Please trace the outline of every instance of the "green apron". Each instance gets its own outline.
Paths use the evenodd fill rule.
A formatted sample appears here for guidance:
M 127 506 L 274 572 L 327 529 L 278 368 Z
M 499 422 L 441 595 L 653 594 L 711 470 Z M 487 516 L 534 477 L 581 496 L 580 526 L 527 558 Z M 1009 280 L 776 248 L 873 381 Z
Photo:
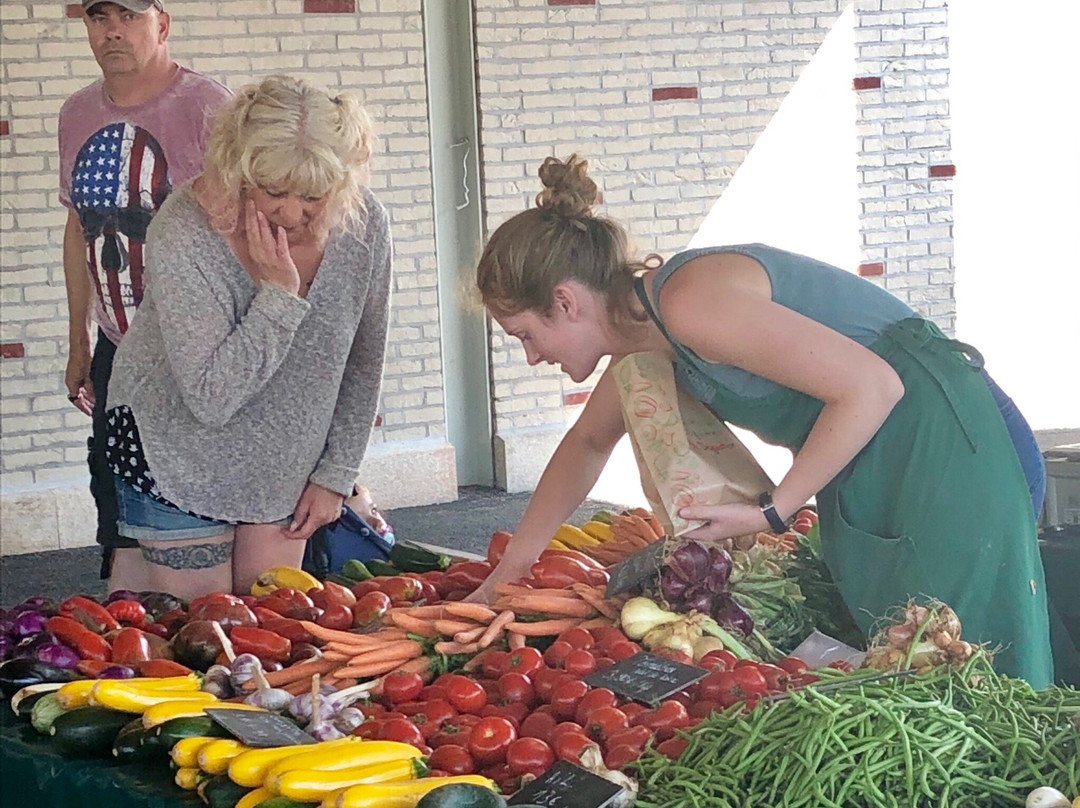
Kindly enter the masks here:
M 1023 678 L 1037 688 L 1051 684 L 1053 677 L 1045 583 L 1026 480 L 1002 417 L 980 372 L 983 358 L 973 348 L 945 337 L 933 323 L 915 316 L 888 327 L 870 347 L 898 372 L 906 393 L 868 444 L 817 496 L 823 552 L 836 583 L 860 628 L 869 635 L 876 623 L 912 598 L 937 598 L 951 606 L 962 621 L 964 639 L 1001 648 L 994 662 L 999 671 Z M 681 366 L 678 370 L 694 393 L 722 419 L 751 431 L 765 440 L 798 451 L 822 410 L 823 402 L 784 386 L 765 397 L 740 397 L 707 374 L 693 354 L 673 340 Z

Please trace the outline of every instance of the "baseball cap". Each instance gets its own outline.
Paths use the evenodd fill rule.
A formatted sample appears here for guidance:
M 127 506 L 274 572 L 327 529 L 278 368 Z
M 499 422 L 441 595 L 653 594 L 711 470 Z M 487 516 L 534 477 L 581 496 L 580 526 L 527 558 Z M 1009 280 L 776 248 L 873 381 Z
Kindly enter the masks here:
M 163 11 L 163 4 L 162 0 L 82 0 L 82 7 L 84 11 L 88 11 L 95 6 L 103 2 L 112 2 L 129 10 L 137 13 L 141 13 L 147 10 L 151 7 L 156 7 L 159 11 Z

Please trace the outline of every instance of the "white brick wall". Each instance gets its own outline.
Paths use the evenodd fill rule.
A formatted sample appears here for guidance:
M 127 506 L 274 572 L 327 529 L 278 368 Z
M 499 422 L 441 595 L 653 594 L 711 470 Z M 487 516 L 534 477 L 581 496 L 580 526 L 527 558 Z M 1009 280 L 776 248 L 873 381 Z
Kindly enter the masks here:
M 856 0 L 856 77 L 880 77 L 881 87 L 857 90 L 862 245 L 865 263 L 884 263 L 884 274 L 875 280 L 949 333 L 954 331 L 956 313 L 954 292 L 952 178 L 931 176 L 932 166 L 947 174 L 951 166 L 948 87 L 947 0 Z
M 170 1 L 172 54 L 178 61 L 236 88 L 265 73 L 286 71 L 327 87 L 358 91 L 376 123 L 383 145 L 373 160 L 373 188 L 390 212 L 396 252 L 392 324 L 381 407 L 382 425 L 373 435 L 374 444 L 445 437 L 434 249 L 432 199 L 420 0 L 358 0 L 354 14 L 303 14 L 301 0 Z M 2 266 L 0 343 L 23 346 L 24 356 L 0 359 L 0 416 L 4 417 L 0 480 L 6 491 L 85 479 L 85 443 L 90 421 L 66 402 L 62 382 L 67 350 L 66 304 L 61 251 L 65 213 L 57 198 L 57 113 L 67 96 L 101 75 L 88 47 L 82 20 L 66 18 L 64 3 L 4 1 L 0 8 L 0 61 L 4 83 L 0 95 L 0 120 L 8 122 L 10 133 L 0 138 L 0 262 Z
M 625 224 L 640 251 L 669 255 L 685 246 L 823 39 L 844 5 L 836 0 L 735 2 L 674 0 L 600 0 L 593 6 L 548 6 L 545 0 L 477 0 L 475 5 L 483 169 L 488 233 L 513 214 L 529 206 L 540 187 L 535 172 L 546 155 L 566 156 L 574 151 L 587 157 L 605 197 L 604 213 Z M 562 395 L 576 388 L 558 369 L 528 368 L 520 345 L 495 327 L 491 346 L 496 431 L 503 436 L 540 426 L 559 429 L 573 411 L 563 407 Z M 697 98 L 653 101 L 655 88 L 693 87 Z M 595 379 L 579 387 L 589 390 Z

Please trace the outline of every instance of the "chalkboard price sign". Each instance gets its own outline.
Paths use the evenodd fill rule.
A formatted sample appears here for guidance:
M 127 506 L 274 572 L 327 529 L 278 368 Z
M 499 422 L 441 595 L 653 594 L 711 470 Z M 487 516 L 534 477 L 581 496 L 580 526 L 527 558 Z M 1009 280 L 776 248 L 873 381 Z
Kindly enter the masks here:
M 709 671 L 699 667 L 685 664 L 646 652 L 641 652 L 584 677 L 584 682 L 593 687 L 606 687 L 618 694 L 635 700 L 654 705 L 705 677 Z
M 621 787 L 572 763 L 563 760 L 557 762 L 539 777 L 518 791 L 508 802 L 509 806 L 521 805 L 540 806 L 547 808 L 603 808 L 610 805 L 622 791 Z
M 276 713 L 222 708 L 208 708 L 203 711 L 247 746 L 263 748 L 300 744 L 313 744 L 317 741 L 290 720 Z
M 665 542 L 661 540 L 652 543 L 647 547 L 640 550 L 617 564 L 611 569 L 609 581 L 606 590 L 606 597 L 612 597 L 627 591 L 631 589 L 638 584 L 649 580 L 658 575 L 664 552 Z

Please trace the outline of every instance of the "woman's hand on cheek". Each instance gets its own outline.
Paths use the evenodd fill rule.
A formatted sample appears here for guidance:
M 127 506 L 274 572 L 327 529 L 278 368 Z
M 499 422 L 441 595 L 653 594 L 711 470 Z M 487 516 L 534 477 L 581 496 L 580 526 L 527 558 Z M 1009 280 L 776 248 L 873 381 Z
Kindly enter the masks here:
M 343 495 L 314 483 L 309 482 L 297 503 L 290 526 L 283 531 L 286 538 L 297 540 L 307 540 L 318 528 L 335 521 L 340 517 L 344 500 Z
M 713 541 L 755 533 L 768 529 L 768 523 L 758 506 L 754 504 L 733 503 L 719 506 L 703 505 L 686 506 L 678 511 L 682 518 L 693 521 L 700 520 L 706 521 L 705 525 L 683 534 L 685 538 L 697 540 Z
M 276 233 L 264 214 L 256 209 L 254 202 L 250 199 L 245 202 L 245 230 L 250 258 L 254 264 L 257 272 L 256 280 L 274 284 L 295 295 L 299 293 L 301 282 L 298 270 L 292 258 L 284 228 L 278 227 Z

